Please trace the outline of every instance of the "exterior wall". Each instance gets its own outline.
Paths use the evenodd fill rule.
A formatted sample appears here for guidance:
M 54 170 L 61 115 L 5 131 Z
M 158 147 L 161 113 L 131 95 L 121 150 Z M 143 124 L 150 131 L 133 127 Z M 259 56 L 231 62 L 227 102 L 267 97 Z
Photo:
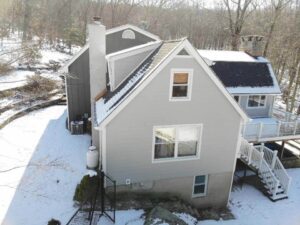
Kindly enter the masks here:
M 76 117 L 85 113 L 91 113 L 90 100 L 90 82 L 89 73 L 90 75 L 89 66 L 89 51 L 88 49 L 69 66 L 69 72 L 72 77 L 67 77 L 66 80 L 67 104 L 68 102 L 68 117 L 69 121 L 76 120 Z
M 132 30 L 135 34 L 135 39 L 124 39 L 122 38 L 122 34 L 124 30 L 106 35 L 106 53 L 108 54 L 122 50 L 128 48 L 143 44 L 147 43 L 151 41 L 155 41 L 155 40 L 138 32 L 135 31 L 135 30 L 129 29 Z
M 207 196 L 193 199 L 194 204 L 208 206 L 215 203 L 224 206 L 227 202 L 232 177 L 236 160 L 236 155 L 241 120 L 240 116 L 213 82 L 194 59 L 188 58 L 175 58 L 153 79 L 151 83 L 126 106 L 106 127 L 106 172 L 116 180 L 118 185 L 123 185 L 128 177 L 132 183 L 138 183 L 146 181 L 162 181 L 155 188 L 159 191 L 168 191 L 180 189 L 183 195 L 190 198 L 192 193 L 192 180 L 195 175 L 209 175 Z M 171 161 L 167 162 L 152 162 L 153 152 L 153 126 L 166 125 L 175 125 L 178 124 L 203 124 L 200 154 L 200 159 Z M 172 68 L 181 68 L 194 69 L 191 101 L 169 101 L 170 76 Z M 174 186 L 174 181 L 180 178 L 180 186 Z
M 119 192 L 128 191 L 147 192 L 166 193 L 179 196 L 182 199 L 193 204 L 194 206 L 199 207 L 222 207 L 226 206 L 228 199 L 228 193 L 230 192 L 231 184 L 231 179 L 232 175 L 231 171 L 226 173 L 209 174 L 208 179 L 208 184 L 206 196 L 202 197 L 192 198 L 192 189 L 194 180 L 194 176 L 188 176 L 184 177 L 174 178 L 152 181 L 147 181 L 129 185 L 124 185 L 118 186 L 117 191 Z
M 135 69 L 139 66 L 142 62 L 153 50 L 149 50 L 149 51 L 142 52 L 135 55 L 134 55 L 124 58 L 114 61 L 114 66 L 115 84 L 115 88 Z
M 272 95 L 266 95 L 266 103 L 265 107 L 259 108 L 249 108 L 247 107 L 248 101 L 248 96 L 244 95 L 241 95 L 239 101 L 239 103 L 242 109 L 247 113 L 250 118 L 268 117 L 269 117 L 271 111 L 273 107 L 274 96 Z

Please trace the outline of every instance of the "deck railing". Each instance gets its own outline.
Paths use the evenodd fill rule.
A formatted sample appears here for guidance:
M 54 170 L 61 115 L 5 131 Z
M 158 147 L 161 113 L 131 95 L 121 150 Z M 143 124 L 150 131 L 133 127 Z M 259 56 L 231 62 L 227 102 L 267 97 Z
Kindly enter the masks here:
M 277 109 L 273 109 L 272 117 L 276 119 L 276 123 L 263 123 L 265 122 L 255 123 L 251 122 L 244 125 L 243 132 L 243 137 L 250 141 L 258 141 L 262 139 L 274 138 L 278 137 L 291 136 L 300 135 L 300 117 L 291 113 L 283 111 Z
M 256 167 L 260 173 L 263 179 L 268 180 L 266 184 L 273 195 L 277 193 L 278 187 L 280 183 L 283 189 L 285 194 L 287 195 L 291 181 L 290 177 L 287 173 L 284 167 L 280 161 L 277 155 L 277 150 L 273 151 L 262 144 L 260 145 L 254 146 L 250 144 L 244 139 L 242 139 L 240 150 L 241 157 L 246 158 L 247 163 Z

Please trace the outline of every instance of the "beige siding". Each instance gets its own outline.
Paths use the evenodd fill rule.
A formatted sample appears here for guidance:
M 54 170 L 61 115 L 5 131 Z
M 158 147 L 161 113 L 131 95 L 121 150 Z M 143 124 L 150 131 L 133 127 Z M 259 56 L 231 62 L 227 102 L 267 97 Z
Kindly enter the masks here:
M 265 117 L 269 117 L 269 113 L 270 113 L 273 107 L 274 96 L 272 95 L 267 95 L 266 98 L 266 103 L 265 107 L 259 108 L 249 108 L 247 107 L 248 101 L 248 96 L 240 96 L 240 98 L 239 103 L 241 107 L 247 114 L 250 118 L 256 118 Z
M 173 59 L 152 81 L 142 92 L 138 95 L 107 125 L 106 134 L 106 163 L 107 173 L 117 180 L 118 185 L 125 183 L 125 179 L 129 178 L 134 183 L 150 180 L 158 180 L 189 177 L 197 175 L 214 174 L 220 174 L 225 173 L 230 174 L 219 183 L 215 181 L 209 185 L 209 190 L 218 189 L 218 186 L 223 184 L 222 188 L 223 192 L 218 194 L 227 197 L 236 158 L 235 156 L 237 144 L 239 128 L 241 119 L 239 115 L 224 96 L 194 59 L 179 59 Z M 162 125 L 174 125 L 176 124 L 203 124 L 203 129 L 200 159 L 194 160 L 165 162 L 163 163 L 152 163 L 153 143 L 153 126 Z M 194 70 L 191 101 L 179 102 L 169 102 L 170 72 L 172 68 L 185 68 Z M 184 187 L 192 191 L 192 186 L 187 182 Z

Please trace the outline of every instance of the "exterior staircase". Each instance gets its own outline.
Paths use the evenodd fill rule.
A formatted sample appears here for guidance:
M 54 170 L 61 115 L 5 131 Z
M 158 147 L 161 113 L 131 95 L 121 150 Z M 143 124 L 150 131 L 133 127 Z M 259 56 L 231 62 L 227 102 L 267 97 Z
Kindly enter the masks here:
M 254 146 L 246 141 L 243 137 L 240 149 L 240 157 L 241 161 L 248 165 L 249 167 L 257 173 L 261 181 L 264 185 L 265 191 L 269 198 L 273 201 L 275 201 L 289 197 L 288 196 L 288 192 L 291 181 L 291 179 L 277 156 L 277 150 L 274 151 L 266 147 L 262 144 L 258 146 Z

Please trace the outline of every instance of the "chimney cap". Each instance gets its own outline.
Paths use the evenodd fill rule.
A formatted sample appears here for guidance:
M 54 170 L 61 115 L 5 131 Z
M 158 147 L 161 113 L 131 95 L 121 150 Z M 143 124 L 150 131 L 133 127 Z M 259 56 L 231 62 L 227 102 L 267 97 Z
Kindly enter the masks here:
M 94 16 L 93 19 L 94 22 L 101 23 L 101 17 L 97 16 Z

